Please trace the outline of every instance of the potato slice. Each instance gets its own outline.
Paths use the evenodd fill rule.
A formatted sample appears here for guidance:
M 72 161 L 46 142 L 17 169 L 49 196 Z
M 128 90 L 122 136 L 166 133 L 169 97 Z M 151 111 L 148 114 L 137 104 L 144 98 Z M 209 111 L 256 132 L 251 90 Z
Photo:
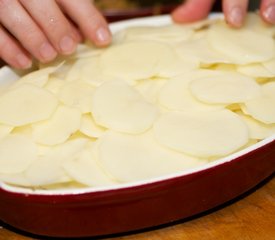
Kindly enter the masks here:
M 177 151 L 200 157 L 224 156 L 237 150 L 248 142 L 248 130 L 246 125 L 238 116 L 238 115 L 228 110 L 222 110 L 209 113 L 192 113 L 194 114 L 186 113 L 172 112 L 162 115 L 154 125 L 154 131 L 157 141 L 161 144 Z
M 190 28 L 182 25 L 178 25 L 174 24 L 173 25 L 159 26 L 143 26 L 131 27 L 125 30 L 124 31 L 123 36 L 124 34 L 124 41 L 139 41 L 148 40 L 153 41 L 164 42 L 170 44 L 171 44 L 184 41 L 188 39 L 192 36 L 194 31 Z
M 8 184 L 20 186 L 25 187 L 32 187 L 32 185 L 28 180 L 24 174 L 25 173 L 22 173 L 6 174 L 0 173 L 0 181 L 4 182 Z
M 48 81 L 49 77 L 49 75 L 57 70 L 60 65 L 59 66 L 49 67 L 39 70 L 32 72 L 24 76 L 20 79 L 14 84 L 14 87 L 17 87 L 23 84 L 32 84 L 39 87 L 43 87 Z
M 260 95 L 261 91 L 260 85 L 253 79 L 238 73 L 232 72 L 225 72 L 215 71 L 215 76 L 207 76 L 192 80 L 190 83 L 190 89 L 193 95 L 198 99 L 203 102 L 208 103 L 218 103 L 227 104 L 238 103 L 246 101 Z
M 263 123 L 258 121 L 251 117 L 238 112 L 238 114 L 246 124 L 248 127 L 251 140 L 252 139 L 261 140 L 266 138 L 272 135 L 273 134 L 275 134 L 275 124 L 265 124 Z
M 168 81 L 162 88 L 160 91 L 158 101 L 159 99 L 160 104 L 167 108 L 171 110 L 177 110 L 186 112 L 207 111 L 211 111 L 220 109 L 224 108 L 224 105 L 212 104 L 206 104 L 199 101 L 192 95 L 189 89 L 189 83 L 194 79 L 204 76 L 212 76 L 216 72 L 205 70 L 201 70 L 197 71 L 193 71 L 188 74 L 181 75 Z
M 13 127 L 8 125 L 0 124 L 0 139 L 1 139 L 7 136 L 13 129 Z
M 117 183 L 117 182 L 111 179 L 104 171 L 98 163 L 98 161 L 96 155 L 92 150 L 93 146 L 89 144 L 82 152 L 76 156 L 73 160 L 65 162 L 63 166 L 68 175 L 76 181 L 83 184 L 87 186 L 95 186 L 93 187 L 102 186 L 113 185 Z
M 257 120 L 262 122 L 266 124 L 274 124 L 275 122 L 275 82 L 269 82 L 271 83 L 267 83 L 262 86 L 262 94 L 259 96 L 255 98 L 245 102 L 244 105 L 245 112 L 250 115 Z
M 67 175 L 66 174 L 61 166 L 60 161 L 60 159 L 57 159 L 54 155 L 50 156 L 44 155 L 46 156 L 41 156 L 36 159 L 27 169 L 24 173 L 28 181 L 29 182 L 30 182 L 32 186 L 41 186 L 60 183 L 69 182 L 73 180 Z
M 139 93 L 133 88 L 128 85 L 122 81 L 112 81 L 114 82 L 109 82 L 102 85 L 95 90 L 92 106 L 92 113 L 97 124 L 110 129 L 123 132 L 130 133 L 140 133 L 145 131 L 151 127 L 158 114 L 158 109 L 153 105 L 145 101 Z
M 107 171 L 118 180 L 124 182 L 148 179 L 182 171 L 206 163 L 206 161 L 185 155 L 165 148 L 157 144 L 151 132 L 139 135 L 130 135 L 110 131 L 100 139 L 98 145 L 98 154 L 100 163 L 106 171 Z
M 154 78 L 152 79 L 148 79 L 139 81 L 137 85 L 133 86 L 139 91 L 137 92 L 141 93 L 144 98 L 148 102 L 156 104 L 158 100 L 158 97 L 160 90 L 166 84 L 168 80 L 167 79 L 159 78 Z
M 80 132 L 88 136 L 93 138 L 97 138 L 101 136 L 106 130 L 106 129 L 96 124 L 91 114 L 83 114 L 81 120 Z
M 48 90 L 49 91 L 55 95 L 57 95 L 62 87 L 66 84 L 66 81 L 63 79 L 62 79 L 55 77 L 50 77 L 47 83 L 44 87 L 44 89 Z
M 63 86 L 60 90 L 59 94 L 59 98 L 61 102 L 70 107 L 74 107 L 78 109 L 83 113 L 87 113 L 91 111 L 91 106 L 93 97 L 94 89 L 92 86 L 82 81 L 73 81 L 75 82 L 68 83 Z
M 101 69 L 105 74 L 120 78 L 127 81 L 133 80 L 140 80 L 156 76 L 158 75 L 160 71 L 168 66 L 171 66 L 173 62 L 176 62 L 177 56 L 173 49 L 169 45 L 161 43 L 154 41 L 136 41 L 117 45 L 107 49 L 100 57 L 99 65 Z
M 214 25 L 212 25 L 208 32 L 207 39 L 212 47 L 217 51 L 225 55 L 231 59 L 231 61 L 237 64 L 247 64 L 266 61 L 272 58 L 274 54 L 275 49 L 275 45 L 274 41 L 271 36 L 260 34 L 247 28 L 237 29 L 229 28 L 225 22 L 221 22 Z
M 265 68 L 271 73 L 274 78 L 275 76 L 275 58 L 271 59 L 270 61 L 264 62 L 262 63 Z
M 212 48 L 212 46 L 205 39 L 205 37 L 204 37 L 197 39 L 188 41 L 181 43 L 176 47 L 176 51 L 182 58 L 187 60 L 205 64 L 226 63 L 231 63 L 232 61 L 226 56 Z
M 0 122 L 9 125 L 16 126 L 20 126 L 44 120 L 49 118 L 55 110 L 58 104 L 58 101 L 53 94 L 45 90 L 30 84 L 22 84 L 22 85 L 8 91 L 0 97 Z
M 77 131 L 80 127 L 81 115 L 80 111 L 78 109 L 65 106 L 59 106 L 54 114 L 51 119 L 37 123 L 32 125 L 33 131 L 33 137 L 36 142 L 41 144 L 50 145 L 54 145 L 62 143 L 66 141 L 70 136 L 72 134 Z
M 25 137 L 26 136 L 11 134 L 0 140 L 0 173 L 9 174 L 20 173 L 27 169 L 32 162 L 36 159 L 37 155 L 37 150 L 35 145 L 29 138 Z
M 255 63 L 253 64 L 245 65 L 241 65 L 237 67 L 237 71 L 248 76 L 254 77 L 257 78 L 270 78 L 275 77 L 275 70 L 274 73 L 270 72 L 262 63 Z

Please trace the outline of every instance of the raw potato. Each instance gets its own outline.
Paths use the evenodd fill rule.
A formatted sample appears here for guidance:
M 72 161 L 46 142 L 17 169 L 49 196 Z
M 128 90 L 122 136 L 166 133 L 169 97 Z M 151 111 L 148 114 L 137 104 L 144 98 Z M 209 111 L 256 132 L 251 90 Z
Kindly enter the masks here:
M 55 113 L 53 115 L 51 119 L 37 123 L 32 125 L 33 131 L 33 137 L 36 142 L 41 144 L 50 145 L 54 145 L 58 144 L 63 143 L 75 132 L 80 128 L 81 117 L 81 113 L 78 109 L 64 106 L 59 106 Z
M 37 156 L 37 152 L 35 144 L 28 138 L 24 136 L 11 134 L 0 140 L 0 173 L 7 174 L 11 174 L 20 173 L 27 169 L 31 163 L 35 160 Z
M 190 38 L 193 34 L 193 30 L 190 28 L 183 25 L 178 25 L 172 24 L 174 25 L 160 26 L 155 27 L 151 26 L 132 27 L 125 30 L 124 29 L 122 33 L 119 33 L 123 35 L 123 41 L 135 41 L 139 40 L 140 41 L 147 40 L 160 42 L 164 42 L 170 44 L 174 44 L 175 43 L 184 41 Z
M 230 72 L 223 72 L 215 71 L 215 76 L 206 76 L 198 78 L 191 81 L 190 86 L 191 93 L 198 99 L 203 102 L 213 104 L 223 103 L 224 104 L 230 104 L 243 102 L 255 98 L 261 94 L 261 89 L 255 80 L 251 78 L 238 73 Z
M 59 99 L 66 105 L 70 107 L 74 107 L 79 109 L 82 113 L 86 113 L 90 112 L 91 108 L 92 99 L 93 99 L 94 88 L 90 85 L 84 82 L 80 81 L 73 81 L 75 82 L 68 83 L 64 85 L 61 89 L 59 93 Z
M 251 146 L 266 138 L 274 139 L 275 129 L 275 26 L 266 25 L 257 14 L 248 14 L 243 29 L 233 29 L 228 27 L 222 17 L 184 25 L 176 25 L 166 18 L 159 17 L 148 24 L 147 19 L 130 22 L 130 28 L 124 30 L 120 24 L 111 27 L 115 32 L 113 44 L 106 48 L 98 48 L 88 43 L 79 45 L 75 53 L 70 56 L 59 56 L 53 62 L 45 64 L 39 63 L 30 70 L 20 71 L 5 67 L 0 70 L 0 181 L 11 185 L 46 191 L 92 187 L 96 190 L 133 181 L 147 180 L 152 181 L 177 174 L 189 173 L 201 166 Z
M 58 104 L 58 101 L 56 97 L 48 91 L 30 84 L 23 84 L 8 91 L 0 97 L 0 122 L 4 124 L 15 126 L 20 126 L 44 120 L 48 119 L 52 114 L 55 110 Z
M 39 70 L 32 72 L 26 75 L 20 79 L 15 83 L 14 87 L 17 87 L 23 84 L 32 84 L 39 87 L 43 87 L 48 81 L 49 77 L 49 75 L 57 70 L 59 66 L 55 67 L 49 67 Z
M 73 160 L 65 162 L 64 166 L 63 167 L 69 176 L 70 175 L 74 180 L 75 178 L 78 182 L 83 184 L 87 186 L 106 186 L 116 184 L 117 182 L 108 177 L 98 163 L 98 161 L 96 155 L 92 150 L 93 146 L 88 146 L 73 159 Z
M 143 180 L 158 177 L 181 171 L 204 164 L 206 161 L 195 158 L 164 148 L 157 144 L 154 139 L 151 132 L 139 135 L 130 135 L 109 131 L 100 140 L 98 144 L 98 152 L 99 160 L 103 168 L 111 174 L 117 179 L 122 182 L 125 182 Z
M 11 126 L 0 124 L 0 140 L 8 135 L 13 129 L 13 127 Z
M 274 40 L 271 36 L 260 34 L 247 28 L 237 29 L 229 28 L 224 22 L 220 22 L 220 23 L 213 25 L 208 32 L 207 38 L 212 47 L 217 51 L 225 55 L 231 59 L 232 63 L 243 64 L 248 64 L 258 62 L 268 61 L 274 56 L 275 46 Z
M 101 136 L 106 130 L 106 129 L 96 124 L 91 114 L 84 114 L 86 115 L 82 115 L 81 123 L 80 130 L 79 128 L 80 132 L 81 132 L 86 135 L 93 138 L 97 138 Z
M 157 76 L 162 69 L 173 64 L 173 62 L 176 62 L 177 56 L 176 54 L 170 46 L 166 44 L 153 41 L 135 41 L 114 46 L 106 50 L 100 57 L 99 67 L 105 74 L 109 75 L 123 79 L 130 80 L 140 80 L 152 77 Z
M 188 113 L 172 112 L 162 115 L 154 125 L 154 131 L 157 141 L 161 144 L 177 151 L 200 157 L 224 156 L 237 150 L 248 142 L 248 131 L 247 127 L 244 123 L 238 116 L 238 115 L 228 110 L 220 110 L 222 111 L 211 112 L 211 114 L 207 113 L 194 113 L 192 114 Z
M 249 116 L 243 114 L 238 112 L 238 115 L 241 117 L 248 127 L 250 136 L 251 139 L 255 139 L 259 140 L 264 139 L 272 135 L 273 134 L 275 134 L 275 124 L 265 124 L 258 121 Z
M 207 111 L 211 111 L 221 109 L 225 106 L 223 105 L 215 104 L 209 105 L 211 104 L 206 104 L 199 101 L 192 95 L 189 89 L 189 84 L 192 80 L 203 76 L 207 76 L 211 77 L 215 73 L 214 71 L 200 70 L 198 71 L 194 71 L 188 74 L 181 75 L 175 78 L 171 79 L 164 85 L 160 91 L 159 96 L 159 103 L 165 107 L 171 110 L 177 110 L 187 112 Z
M 33 186 L 41 186 L 60 183 L 69 182 L 73 180 L 67 176 L 62 168 L 60 163 L 60 159 L 58 159 L 53 155 L 51 156 L 41 156 L 36 159 L 24 173 L 27 179 L 31 184 Z
M 254 118 L 266 124 L 274 124 L 275 122 L 275 82 L 271 82 L 263 85 L 262 90 L 262 95 L 259 96 L 244 103 L 245 111 Z
M 258 63 L 254 63 L 254 64 L 245 65 L 241 65 L 237 67 L 237 71 L 248 76 L 254 77 L 257 78 L 270 78 L 275 77 L 275 72 L 273 73 L 268 70 L 263 64 Z
M 158 114 L 158 110 L 155 106 L 150 103 L 146 102 L 138 92 L 133 88 L 128 85 L 122 81 L 112 81 L 114 82 L 109 82 L 102 85 L 95 90 L 94 95 L 92 106 L 92 113 L 97 124 L 110 129 L 122 132 L 137 134 L 137 133 L 141 133 L 149 129 L 152 125 Z

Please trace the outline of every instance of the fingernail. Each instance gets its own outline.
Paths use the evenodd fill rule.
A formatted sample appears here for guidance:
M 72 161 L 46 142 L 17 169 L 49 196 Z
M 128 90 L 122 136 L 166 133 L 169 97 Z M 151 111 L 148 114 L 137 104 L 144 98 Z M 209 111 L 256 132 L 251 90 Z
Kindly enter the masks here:
M 263 13 L 263 15 L 268 22 L 274 24 L 275 24 L 275 4 L 270 4 L 272 5 L 269 5 Z
M 54 49 L 50 44 L 51 43 L 45 42 L 45 44 L 44 42 L 40 48 L 40 54 L 44 61 L 48 61 L 52 60 L 57 56 L 57 52 Z
M 111 35 L 109 31 L 105 28 L 102 27 L 98 29 L 96 33 L 97 40 L 101 43 L 109 43 L 111 38 Z
M 69 36 L 65 36 L 61 39 L 60 44 L 60 46 L 62 53 L 66 54 L 70 54 L 74 52 L 76 47 L 76 44 L 74 40 Z
M 228 17 L 228 19 L 227 19 L 230 25 L 231 24 L 233 26 L 237 27 L 241 27 L 243 23 L 244 14 L 243 13 L 242 9 L 239 7 L 233 7 L 230 11 Z
M 17 55 L 16 58 L 17 62 L 21 68 L 22 68 L 26 69 L 31 67 L 32 66 L 32 62 L 28 57 L 21 53 Z

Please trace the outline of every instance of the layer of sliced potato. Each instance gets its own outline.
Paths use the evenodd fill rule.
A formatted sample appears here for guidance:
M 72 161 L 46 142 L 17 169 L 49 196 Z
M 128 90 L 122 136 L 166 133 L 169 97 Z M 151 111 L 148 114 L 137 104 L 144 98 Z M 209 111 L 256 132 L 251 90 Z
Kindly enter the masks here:
M 50 63 L 40 63 L 31 70 L 20 71 L 4 66 L 0 71 L 0 181 L 13 185 L 45 190 L 108 186 L 142 180 L 156 178 L 193 169 L 250 146 L 275 134 L 275 45 L 274 41 L 275 27 L 264 23 L 258 15 L 249 13 L 242 29 L 235 29 L 227 27 L 223 18 L 207 20 L 185 25 L 168 24 L 161 21 L 160 25 L 138 25 L 135 21 L 131 27 L 115 33 L 111 46 L 99 49 L 89 43 L 79 45 L 75 53 L 70 56 L 60 56 Z

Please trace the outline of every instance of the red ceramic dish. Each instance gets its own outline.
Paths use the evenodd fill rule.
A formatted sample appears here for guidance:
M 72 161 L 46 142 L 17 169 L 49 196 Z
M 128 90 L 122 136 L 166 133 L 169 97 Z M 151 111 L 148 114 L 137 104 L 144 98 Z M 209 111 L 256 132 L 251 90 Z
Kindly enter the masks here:
M 105 188 L 90 188 L 84 189 L 51 191 L 26 189 L 9 186 L 0 182 L 0 220 L 21 230 L 35 234 L 54 237 L 76 237 L 95 236 L 126 232 L 151 227 L 185 218 L 212 208 L 238 196 L 250 189 L 275 172 L 275 135 L 274 135 L 248 148 L 224 158 L 200 167 L 175 174 L 145 181 Z M 113 31 L 123 28 L 127 25 L 137 25 L 148 22 L 148 18 L 144 20 L 132 21 L 113 25 Z M 151 18 L 151 24 L 163 24 L 168 22 L 167 17 Z

